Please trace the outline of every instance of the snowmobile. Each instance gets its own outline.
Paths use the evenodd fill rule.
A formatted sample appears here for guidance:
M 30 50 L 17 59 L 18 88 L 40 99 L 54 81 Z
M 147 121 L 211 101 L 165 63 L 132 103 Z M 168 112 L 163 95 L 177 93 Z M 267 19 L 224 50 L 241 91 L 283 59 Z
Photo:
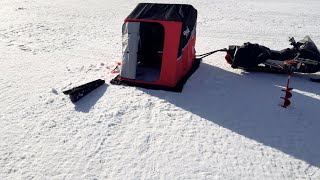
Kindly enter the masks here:
M 272 50 L 264 46 L 257 44 L 253 44 L 249 42 L 245 43 L 241 46 L 230 45 L 228 49 L 224 50 L 228 53 L 225 57 L 226 61 L 230 64 L 232 68 L 238 69 L 242 69 L 246 71 L 259 71 L 277 73 L 291 73 L 295 72 L 302 73 L 315 73 L 320 71 L 320 52 L 315 44 L 309 36 L 305 36 L 301 41 L 296 42 L 293 37 L 289 39 L 292 48 L 284 49 L 280 51 Z

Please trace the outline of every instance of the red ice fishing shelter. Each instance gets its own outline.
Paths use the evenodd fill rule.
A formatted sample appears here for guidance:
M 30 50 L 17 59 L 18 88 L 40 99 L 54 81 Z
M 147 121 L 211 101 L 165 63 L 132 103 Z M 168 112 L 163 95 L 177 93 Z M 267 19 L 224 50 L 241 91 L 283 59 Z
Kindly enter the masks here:
M 181 91 L 184 84 L 192 74 L 199 66 L 199 60 L 195 59 L 196 25 L 197 15 L 197 11 L 193 6 L 184 4 L 166 4 L 144 3 L 140 3 L 124 21 L 122 29 L 123 48 L 122 49 L 122 63 L 120 73 L 116 78 L 111 81 L 112 84 L 124 84 L 132 86 L 137 86 L 155 89 L 160 89 L 177 91 Z

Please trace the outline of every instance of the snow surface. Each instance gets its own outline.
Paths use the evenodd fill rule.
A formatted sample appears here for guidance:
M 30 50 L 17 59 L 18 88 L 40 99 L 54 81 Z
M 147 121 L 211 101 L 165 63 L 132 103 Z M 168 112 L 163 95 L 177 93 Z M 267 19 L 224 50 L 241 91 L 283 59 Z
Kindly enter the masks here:
M 286 109 L 279 107 L 282 86 L 285 86 L 287 77 L 282 75 L 259 73 L 248 73 L 230 68 L 225 62 L 223 53 L 219 53 L 206 58 L 200 68 L 188 81 L 182 93 L 148 90 L 140 88 L 104 85 L 74 105 L 62 91 L 99 78 L 109 80 L 115 76 L 110 72 L 121 57 L 121 26 L 124 19 L 140 1 L 108 0 L 0 0 L 0 179 L 238 179 L 320 179 L 320 120 L 319 116 L 320 98 L 320 85 L 308 81 L 308 77 L 319 77 L 319 74 L 307 75 L 293 75 L 291 86 L 295 88 L 292 106 Z M 316 44 L 320 45 L 320 2 L 316 0 L 239 0 L 168 0 L 169 3 L 190 3 L 199 11 L 197 31 L 197 50 L 198 54 L 226 47 L 231 44 L 238 45 L 248 41 L 265 45 L 274 49 L 289 48 L 288 37 L 293 36 L 300 39 L 309 34 Z

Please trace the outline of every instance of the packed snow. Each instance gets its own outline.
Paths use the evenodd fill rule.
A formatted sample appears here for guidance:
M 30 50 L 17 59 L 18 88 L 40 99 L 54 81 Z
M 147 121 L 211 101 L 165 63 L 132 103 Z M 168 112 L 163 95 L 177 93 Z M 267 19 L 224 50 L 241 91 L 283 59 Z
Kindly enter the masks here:
M 204 59 L 199 69 L 187 82 L 182 93 L 151 90 L 141 88 L 110 85 L 109 81 L 116 75 L 110 72 L 121 59 L 121 28 L 123 21 L 139 2 L 149 2 L 133 0 L 0 0 L 0 179 L 227 179 L 320 179 L 320 84 L 311 82 L 307 79 L 314 76 L 319 78 L 319 74 L 293 74 L 291 85 L 294 89 L 291 106 L 285 109 L 279 105 L 284 94 L 281 90 L 287 82 L 287 75 L 259 73 L 251 73 L 233 69 L 225 62 L 223 53 L 218 53 Z M 308 34 L 320 47 L 320 4 L 318 0 L 240 0 L 167 0 L 166 3 L 179 3 L 192 4 L 198 11 L 197 36 L 196 50 L 198 54 L 248 42 L 257 43 L 279 50 L 289 47 L 288 36 L 301 39 Z M 74 104 L 61 92 L 65 90 L 99 78 L 105 79 L 107 83 Z

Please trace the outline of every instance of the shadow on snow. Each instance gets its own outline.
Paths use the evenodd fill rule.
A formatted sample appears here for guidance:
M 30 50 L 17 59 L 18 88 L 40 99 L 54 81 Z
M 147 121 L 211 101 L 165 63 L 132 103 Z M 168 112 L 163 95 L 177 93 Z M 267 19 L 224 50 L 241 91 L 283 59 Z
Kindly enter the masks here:
M 86 113 L 88 113 L 96 103 L 104 94 L 106 91 L 108 87 L 108 85 L 106 84 L 104 84 L 102 85 L 88 94 L 78 101 L 79 102 L 74 103 L 75 105 L 75 110 L 78 111 Z
M 287 75 L 280 74 L 254 73 L 243 72 L 242 76 L 207 64 L 202 63 L 199 69 L 189 80 L 186 84 L 182 93 L 175 93 L 142 89 L 141 90 L 153 96 L 158 97 L 223 127 L 251 139 L 277 149 L 296 158 L 304 161 L 312 165 L 320 167 L 320 139 L 316 139 L 320 137 L 320 121 L 318 116 L 320 104 L 319 100 L 297 93 L 293 92 L 292 104 L 289 108 L 285 109 L 280 106 L 281 101 L 280 96 L 284 95 L 279 86 L 285 86 L 287 79 Z M 292 77 L 291 83 L 291 87 L 304 91 L 318 93 L 320 88 L 319 84 L 309 82 L 300 75 Z

